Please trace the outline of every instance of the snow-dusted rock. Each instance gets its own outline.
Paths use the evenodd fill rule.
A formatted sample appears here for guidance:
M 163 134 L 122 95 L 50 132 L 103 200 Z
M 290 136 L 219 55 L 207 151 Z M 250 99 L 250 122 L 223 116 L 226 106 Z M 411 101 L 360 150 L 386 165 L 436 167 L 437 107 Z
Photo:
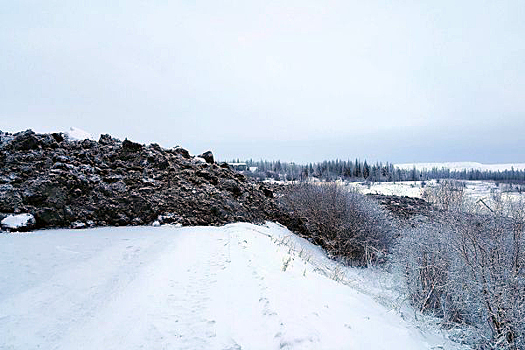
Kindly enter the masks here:
M 206 163 L 206 160 L 203 158 L 196 156 L 198 157 L 194 157 L 194 161 L 197 163 Z
M 30 230 L 34 227 L 36 223 L 35 219 L 33 215 L 28 213 L 12 215 L 6 217 L 1 221 L 1 225 L 2 229 L 10 231 L 26 231 Z
M 267 196 L 266 185 L 257 184 L 234 170 L 209 163 L 211 154 L 204 154 L 209 158 L 193 157 L 183 148 L 165 149 L 156 144 L 144 145 L 128 140 L 121 141 L 108 135 L 101 135 L 99 141 L 90 140 L 74 141 L 62 134 L 38 134 L 28 130 L 17 134 L 2 133 L 0 148 L 0 213 L 31 213 L 41 228 L 64 227 L 144 225 L 159 220 L 159 224 L 206 225 L 219 225 L 237 221 L 258 222 L 269 220 L 287 222 L 276 202 Z
M 125 139 L 122 143 L 122 148 L 125 150 L 129 152 L 135 152 L 140 151 L 143 147 L 144 146 L 139 143 L 133 142 L 127 139 Z
M 211 151 L 207 151 L 198 156 L 198 157 L 204 159 L 207 163 L 212 164 L 214 163 L 214 157 L 212 152 Z
M 71 224 L 71 228 L 76 229 L 82 229 L 87 227 L 89 226 L 85 223 L 80 221 L 76 221 Z
M 156 221 L 154 221 L 159 223 L 159 225 L 168 224 L 174 224 L 178 223 L 184 219 L 175 213 L 163 213 L 165 214 L 161 215 L 158 216 Z

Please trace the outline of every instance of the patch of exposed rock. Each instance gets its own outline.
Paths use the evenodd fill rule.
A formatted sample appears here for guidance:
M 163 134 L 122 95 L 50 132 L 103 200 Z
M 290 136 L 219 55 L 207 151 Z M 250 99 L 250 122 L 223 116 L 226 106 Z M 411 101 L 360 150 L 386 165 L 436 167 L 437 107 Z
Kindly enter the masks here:
M 450 218 L 446 211 L 440 210 L 428 202 L 423 199 L 404 196 L 389 195 L 373 194 L 369 194 L 369 196 L 377 200 L 379 204 L 389 212 L 393 220 L 401 227 L 406 227 L 407 224 L 413 227 L 426 223 L 447 222 Z
M 61 227 L 73 227 L 78 228 L 109 225 L 143 225 L 155 222 L 188 225 L 217 225 L 241 221 L 249 222 L 276 221 L 286 224 L 286 220 L 274 201 L 272 190 L 266 185 L 249 180 L 243 175 L 231 169 L 225 164 L 220 165 L 215 162 L 211 151 L 196 157 L 191 156 L 188 151 L 180 147 L 165 149 L 156 144 L 144 145 L 128 140 L 121 141 L 108 135 L 102 135 L 98 141 L 88 140 L 76 141 L 68 140 L 66 134 L 37 134 L 29 130 L 13 134 L 0 132 L 0 217 L 10 214 L 28 213 L 34 216 L 36 228 Z
M 373 194 L 368 195 L 377 200 L 380 205 L 397 217 L 407 219 L 411 217 L 419 215 L 428 216 L 434 212 L 434 209 L 432 205 L 423 199 L 404 196 L 389 195 Z

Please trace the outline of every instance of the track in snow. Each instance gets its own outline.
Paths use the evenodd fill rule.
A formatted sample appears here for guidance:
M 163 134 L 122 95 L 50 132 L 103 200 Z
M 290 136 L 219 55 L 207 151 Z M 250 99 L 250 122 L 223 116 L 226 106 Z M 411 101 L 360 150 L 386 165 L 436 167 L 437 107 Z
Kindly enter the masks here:
M 291 252 L 291 247 L 279 243 L 285 230 L 275 225 L 265 227 L 246 224 L 236 224 L 218 228 L 208 227 L 186 228 L 161 227 L 105 228 L 86 230 L 51 230 L 19 235 L 0 235 L 0 331 L 0 349 L 362 349 L 431 349 L 445 340 L 423 334 L 406 324 L 398 315 L 375 302 L 372 298 L 316 272 L 314 267 Z M 319 254 L 314 249 L 303 256 Z

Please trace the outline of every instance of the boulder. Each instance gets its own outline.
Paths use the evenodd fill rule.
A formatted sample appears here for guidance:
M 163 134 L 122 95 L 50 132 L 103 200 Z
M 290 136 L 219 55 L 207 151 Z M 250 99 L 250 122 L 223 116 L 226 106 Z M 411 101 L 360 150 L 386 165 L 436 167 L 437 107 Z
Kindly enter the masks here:
M 185 149 L 181 147 L 178 146 L 171 150 L 176 154 L 177 154 L 181 155 L 183 158 L 187 159 L 190 159 L 191 157 L 189 152 Z
M 62 133 L 52 133 L 51 135 L 55 140 L 58 144 L 59 143 L 65 140 L 64 135 L 63 133 Z
M 139 143 L 137 143 L 127 140 L 129 139 L 125 139 L 122 143 L 122 146 L 123 150 L 131 152 L 136 152 L 140 151 L 143 147 L 144 146 Z
M 12 149 L 16 151 L 26 151 L 34 149 L 38 149 L 39 145 L 39 140 L 36 135 L 32 130 L 26 130 L 26 131 L 15 134 L 11 144 Z
M 211 151 L 207 151 L 198 156 L 199 157 L 205 160 L 207 163 L 212 164 L 214 163 L 214 157 L 212 152 Z
M 116 138 L 114 138 L 108 134 L 101 134 L 99 140 L 99 144 L 104 145 L 114 145 L 120 142 L 121 141 Z

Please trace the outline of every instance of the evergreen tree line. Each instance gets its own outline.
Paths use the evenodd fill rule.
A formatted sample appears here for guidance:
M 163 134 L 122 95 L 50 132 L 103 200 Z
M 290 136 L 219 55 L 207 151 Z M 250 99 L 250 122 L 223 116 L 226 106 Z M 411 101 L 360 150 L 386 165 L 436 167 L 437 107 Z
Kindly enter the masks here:
M 304 164 L 298 164 L 291 162 L 271 161 L 255 161 L 251 159 L 245 162 L 248 167 L 255 170 L 247 174 L 263 180 L 270 178 L 277 180 L 300 181 L 312 177 L 327 181 L 331 181 L 339 179 L 354 181 L 387 182 L 406 181 L 415 181 L 437 179 L 476 180 L 489 180 L 502 182 L 525 183 L 525 171 L 512 169 L 503 171 L 491 171 L 469 170 L 456 171 L 445 168 L 433 168 L 429 170 L 407 169 L 400 169 L 388 162 L 384 163 L 378 162 L 373 164 L 357 159 L 353 161 L 335 160 Z

